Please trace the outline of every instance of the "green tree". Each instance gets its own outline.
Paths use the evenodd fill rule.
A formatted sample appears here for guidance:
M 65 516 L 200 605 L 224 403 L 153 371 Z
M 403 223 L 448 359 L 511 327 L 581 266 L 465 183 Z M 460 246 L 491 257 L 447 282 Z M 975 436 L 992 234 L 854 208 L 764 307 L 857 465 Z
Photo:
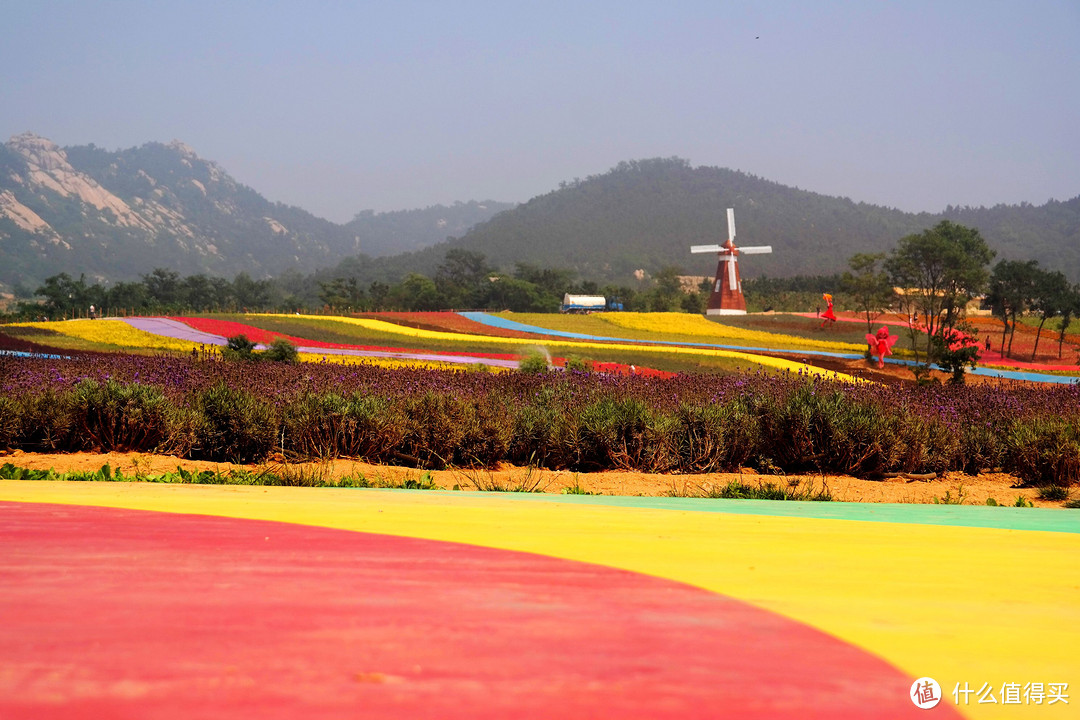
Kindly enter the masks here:
M 1067 332 L 1072 320 L 1080 316 L 1080 286 L 1072 286 L 1067 297 L 1067 301 L 1063 307 L 1061 317 L 1061 321 L 1058 341 L 1059 351 L 1058 358 L 1061 359 L 1062 355 L 1062 349 Z
M 88 307 L 91 301 L 88 287 L 83 276 L 76 280 L 72 279 L 67 273 L 62 272 L 45 279 L 44 283 L 33 292 L 44 299 L 44 305 L 50 317 L 62 317 L 72 313 L 77 309 Z
M 1043 327 L 1049 319 L 1063 314 L 1071 302 L 1072 289 L 1064 274 L 1058 271 L 1050 271 L 1038 270 L 1035 274 L 1031 305 L 1030 310 L 1039 315 L 1040 321 L 1032 354 L 1030 361 L 1034 362 Z
M 398 309 L 410 311 L 432 311 L 441 309 L 443 301 L 435 282 L 429 278 L 418 273 L 411 273 L 400 283 L 392 287 L 387 298 L 389 304 Z
M 182 301 L 180 276 L 178 272 L 164 268 L 155 268 L 152 272 L 141 277 L 152 305 L 159 308 L 178 308 Z
M 145 309 L 149 302 L 149 296 L 143 283 L 139 282 L 118 282 L 109 289 L 106 295 L 106 304 L 112 308 L 120 308 L 133 311 Z
M 682 302 L 684 294 L 679 276 L 684 272 L 680 267 L 668 265 L 658 271 L 654 277 L 655 284 L 651 292 L 650 304 L 652 310 L 658 312 L 679 311 L 683 309 Z
M 485 294 L 487 289 L 485 285 L 492 270 L 487 264 L 485 256 L 481 253 L 468 251 L 458 248 L 447 250 L 443 263 L 439 265 L 435 278 L 435 285 L 447 306 L 457 308 L 479 306 L 479 298 Z
M 232 283 L 232 291 L 238 307 L 247 310 L 258 310 L 266 307 L 270 302 L 270 283 L 266 280 L 254 280 L 246 273 L 242 272 L 236 275 Z
M 488 292 L 482 303 L 485 308 L 497 310 L 510 310 L 514 312 L 555 312 L 558 308 L 558 300 L 543 291 L 535 284 L 515 277 L 495 276 L 488 284 Z
M 346 278 L 339 277 L 327 282 L 320 282 L 319 298 L 326 305 L 334 309 L 343 310 L 364 310 L 366 306 L 366 294 L 363 288 L 359 287 L 359 282 L 356 277 Z
M 848 262 L 850 270 L 843 273 L 840 280 L 841 290 L 855 301 L 858 308 L 864 312 L 867 324 L 867 333 L 872 332 L 872 324 L 894 301 L 895 293 L 887 273 L 879 267 L 887 255 L 883 253 L 870 254 L 860 253 L 852 256 Z
M 928 363 L 936 360 L 933 338 L 940 328 L 954 329 L 960 309 L 985 288 L 989 275 L 987 266 L 994 255 L 977 230 L 943 220 L 936 226 L 921 233 L 904 237 L 884 263 L 891 283 L 904 289 L 903 301 L 907 310 L 910 327 L 922 322 L 926 333 L 925 348 Z
M 1000 353 L 1006 355 L 1005 339 L 1009 338 L 1008 351 L 1011 355 L 1012 336 L 1015 332 L 1016 319 L 1028 306 L 1034 293 L 1035 277 L 1038 272 L 1037 263 L 1033 260 L 1026 261 L 1002 260 L 994 268 L 990 278 L 987 301 L 994 316 L 1000 318 L 1003 323 L 1003 331 Z
M 385 309 L 391 289 L 389 285 L 383 282 L 377 281 L 373 281 L 368 288 L 368 294 L 370 298 L 371 305 L 371 309 L 378 311 Z

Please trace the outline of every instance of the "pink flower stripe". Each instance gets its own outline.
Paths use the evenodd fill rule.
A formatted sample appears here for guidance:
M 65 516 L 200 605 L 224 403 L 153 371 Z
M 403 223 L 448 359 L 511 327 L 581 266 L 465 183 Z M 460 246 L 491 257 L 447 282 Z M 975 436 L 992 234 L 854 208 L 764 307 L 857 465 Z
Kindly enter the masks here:
M 333 350 L 353 350 L 375 352 L 389 352 L 407 354 L 422 354 L 431 352 L 413 349 L 333 343 L 306 339 L 262 329 L 238 322 L 204 318 L 182 317 L 171 317 L 170 319 L 181 322 L 198 331 L 220 336 L 224 338 L 242 334 L 254 342 L 267 345 L 277 338 L 283 338 L 300 347 Z M 453 355 L 504 360 L 517 360 L 521 356 L 514 354 L 502 354 L 453 351 Z
M 638 366 L 632 366 L 620 363 L 594 362 L 593 367 L 594 371 L 610 374 L 627 375 L 633 375 L 666 378 L 664 379 L 675 377 L 676 373 Z

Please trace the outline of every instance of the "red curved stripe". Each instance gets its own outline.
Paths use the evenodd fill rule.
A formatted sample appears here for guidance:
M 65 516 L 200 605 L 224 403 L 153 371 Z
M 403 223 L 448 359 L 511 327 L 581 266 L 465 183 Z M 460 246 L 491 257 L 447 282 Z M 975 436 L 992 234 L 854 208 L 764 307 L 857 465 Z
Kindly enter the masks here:
M 920 717 L 906 695 L 912 679 L 867 653 L 800 624 L 718 595 L 669 581 L 583 563 L 472 546 L 269 522 L 72 506 L 0 503 L 0 717 L 7 718 L 458 718 L 672 718 L 705 717 L 815 718 Z
M 268 344 L 279 338 L 285 339 L 299 347 L 334 349 L 349 349 L 386 352 L 419 353 L 424 352 L 413 348 L 400 348 L 336 343 L 302 338 L 259 328 L 239 322 L 209 318 L 171 316 L 167 319 L 181 322 L 196 330 L 220 336 L 225 338 L 243 334 L 250 340 L 257 343 Z M 452 351 L 455 356 L 516 360 L 520 357 L 514 354 L 498 353 L 464 352 Z

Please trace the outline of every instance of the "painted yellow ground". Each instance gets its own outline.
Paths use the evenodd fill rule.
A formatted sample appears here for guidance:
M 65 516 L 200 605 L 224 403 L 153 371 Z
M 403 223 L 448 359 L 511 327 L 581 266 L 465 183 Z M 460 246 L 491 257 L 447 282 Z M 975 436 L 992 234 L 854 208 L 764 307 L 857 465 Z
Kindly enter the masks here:
M 632 508 L 540 501 L 490 494 L 262 487 L 0 481 L 0 500 L 81 504 L 273 520 L 482 545 L 596 563 L 676 580 L 735 597 L 811 625 L 879 655 L 915 678 L 928 675 L 940 682 L 949 705 L 954 684 L 967 682 L 974 690 L 987 683 L 999 690 L 1005 682 L 1069 683 L 1071 691 L 1080 691 L 1080 566 L 1080 534 Z M 1077 717 L 1080 692 L 1066 706 L 960 705 L 968 717 Z

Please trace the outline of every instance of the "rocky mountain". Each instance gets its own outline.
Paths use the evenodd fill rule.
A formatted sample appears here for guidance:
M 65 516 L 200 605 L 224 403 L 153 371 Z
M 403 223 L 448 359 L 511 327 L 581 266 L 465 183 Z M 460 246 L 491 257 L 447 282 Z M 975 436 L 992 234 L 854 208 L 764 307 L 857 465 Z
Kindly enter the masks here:
M 360 253 L 376 255 L 420 249 L 459 233 L 513 205 L 502 203 L 462 203 L 397 213 L 363 212 L 347 225 L 334 224 L 295 207 L 270 202 L 250 188 L 235 181 L 216 163 L 201 158 L 182 142 L 155 143 L 113 152 L 92 145 L 61 148 L 47 139 L 27 132 L 0 146 L 0 285 L 33 285 L 60 271 L 94 280 L 130 279 L 160 266 L 186 274 L 231 276 L 243 271 L 256 278 L 277 275 L 291 269 L 306 273 Z

